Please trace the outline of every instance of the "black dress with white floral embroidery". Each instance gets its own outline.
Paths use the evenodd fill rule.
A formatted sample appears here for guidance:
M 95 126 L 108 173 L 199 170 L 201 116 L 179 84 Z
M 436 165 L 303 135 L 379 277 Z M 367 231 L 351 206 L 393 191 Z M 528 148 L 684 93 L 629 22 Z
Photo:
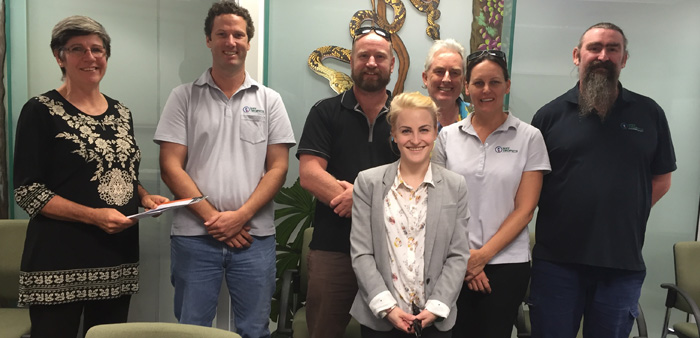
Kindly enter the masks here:
M 15 201 L 31 216 L 21 264 L 19 299 L 20 305 L 47 305 L 89 300 L 109 299 L 136 293 L 138 289 L 138 261 L 139 255 L 138 226 L 131 227 L 119 233 L 110 235 L 94 225 L 53 219 L 40 214 L 41 209 L 56 195 L 77 203 L 94 208 L 114 208 L 126 215 L 137 213 L 139 202 L 137 189 L 140 152 L 135 142 L 131 112 L 121 103 L 106 96 L 109 108 L 100 116 L 85 115 L 54 90 L 28 100 L 23 108 L 17 125 L 14 170 Z

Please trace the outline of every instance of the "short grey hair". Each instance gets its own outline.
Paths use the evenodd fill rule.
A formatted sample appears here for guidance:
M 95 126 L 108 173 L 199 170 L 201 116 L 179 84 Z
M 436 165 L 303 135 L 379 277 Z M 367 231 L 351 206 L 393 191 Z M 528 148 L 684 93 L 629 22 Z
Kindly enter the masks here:
M 465 50 L 463 46 L 454 39 L 447 39 L 443 40 L 436 40 L 431 47 L 428 52 L 425 63 L 424 67 L 424 71 L 428 71 L 433 61 L 434 56 L 437 52 L 443 50 L 447 50 L 459 54 L 462 60 L 462 71 L 464 71 L 466 67 L 465 54 Z
M 95 20 L 89 17 L 76 15 L 65 18 L 56 24 L 53 28 L 50 45 L 52 52 L 62 58 L 61 50 L 70 39 L 77 36 L 82 36 L 94 34 L 98 36 L 103 42 L 104 47 L 106 51 L 106 57 L 109 58 L 111 54 L 111 39 L 102 25 Z M 63 75 L 65 75 L 65 68 L 61 67 Z

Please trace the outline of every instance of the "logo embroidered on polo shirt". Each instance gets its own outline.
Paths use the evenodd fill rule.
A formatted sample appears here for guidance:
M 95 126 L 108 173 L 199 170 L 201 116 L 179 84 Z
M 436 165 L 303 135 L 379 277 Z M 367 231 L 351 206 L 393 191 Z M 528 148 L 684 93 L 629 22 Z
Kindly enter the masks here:
M 519 150 L 513 149 L 512 149 L 509 147 L 496 146 L 495 148 L 495 152 L 498 153 L 517 153 L 518 151 Z
M 628 130 L 640 132 L 644 132 L 644 129 L 635 125 L 636 124 L 622 122 L 620 125 L 621 129 L 624 130 Z
M 252 113 L 263 114 L 266 112 L 262 109 L 259 109 L 254 107 L 244 106 L 241 110 L 245 113 Z

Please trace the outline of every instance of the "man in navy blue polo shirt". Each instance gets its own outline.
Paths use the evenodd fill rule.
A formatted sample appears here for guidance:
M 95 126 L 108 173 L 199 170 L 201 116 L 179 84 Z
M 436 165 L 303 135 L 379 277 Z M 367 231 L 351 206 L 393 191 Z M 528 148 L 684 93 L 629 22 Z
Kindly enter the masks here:
M 350 318 L 349 311 L 358 289 L 350 258 L 350 237 L 353 183 L 359 171 L 398 160 L 398 151 L 393 153 L 390 141 L 390 126 L 386 120 L 391 94 L 386 88 L 394 65 L 390 33 L 375 27 L 362 27 L 356 31 L 351 56 L 351 74 L 354 84 L 352 88 L 334 97 L 319 101 L 311 109 L 306 121 L 297 153 L 300 163 L 300 184 L 319 199 L 315 210 L 314 229 L 308 260 L 307 324 L 311 338 L 329 338 L 342 337 Z
M 533 259 L 530 306 L 533 337 L 575 337 L 583 315 L 584 337 L 628 337 L 637 313 L 637 304 L 645 274 L 645 267 L 641 252 L 650 209 L 671 187 L 671 172 L 676 169 L 675 156 L 665 112 L 651 99 L 624 89 L 618 79 L 628 57 L 627 40 L 620 28 L 612 23 L 599 23 L 586 30 L 573 52 L 573 61 L 579 72 L 579 81 L 574 88 L 541 108 L 533 118 L 532 125 L 540 129 L 548 149 L 552 170 L 544 179 L 539 203 Z

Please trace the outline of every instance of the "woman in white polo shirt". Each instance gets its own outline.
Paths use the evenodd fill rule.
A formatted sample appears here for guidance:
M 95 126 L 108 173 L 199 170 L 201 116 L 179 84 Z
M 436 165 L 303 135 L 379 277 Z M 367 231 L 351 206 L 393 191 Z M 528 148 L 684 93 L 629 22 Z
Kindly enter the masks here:
M 464 176 L 469 190 L 469 207 L 471 215 L 468 227 L 469 244 L 471 253 L 464 282 L 457 304 L 457 321 L 452 333 L 454 338 L 469 337 L 510 338 L 518 306 L 523 299 L 529 282 L 530 266 L 529 236 L 527 226 L 532 217 L 538 201 L 544 174 L 551 170 L 545 144 L 539 130 L 522 121 L 503 109 L 504 98 L 510 89 L 505 53 L 495 50 L 473 52 L 467 58 L 466 91 L 470 98 L 475 111 L 465 119 L 442 129 L 436 144 L 432 161 Z

